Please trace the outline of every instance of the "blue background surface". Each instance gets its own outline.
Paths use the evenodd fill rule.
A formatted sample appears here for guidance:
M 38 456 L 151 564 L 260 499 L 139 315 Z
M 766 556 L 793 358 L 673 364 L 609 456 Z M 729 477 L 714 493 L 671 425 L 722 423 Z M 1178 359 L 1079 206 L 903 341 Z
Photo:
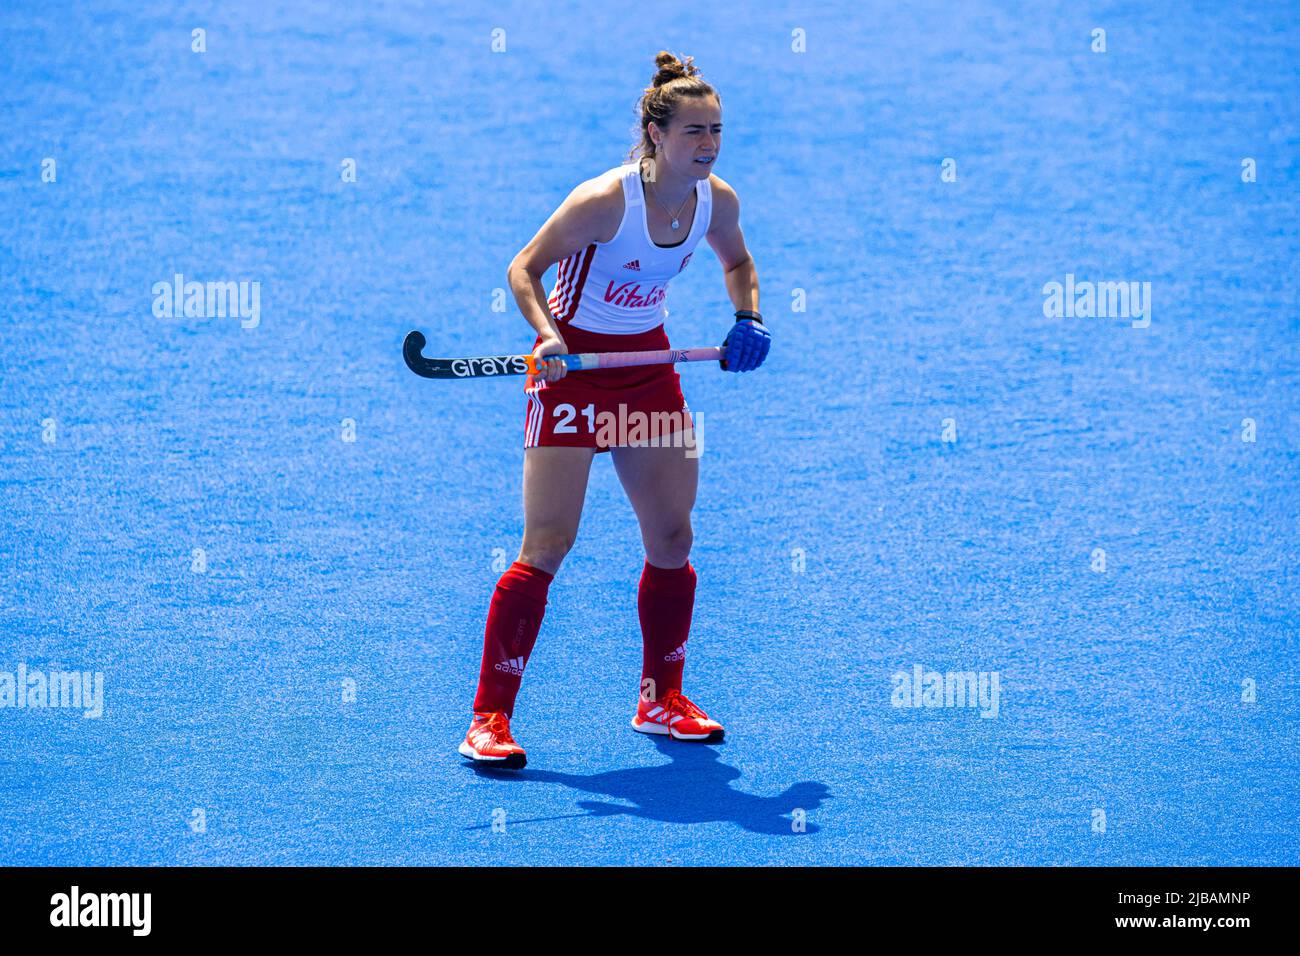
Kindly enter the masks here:
M 1294 4 L 1131 3 L 687 4 L 184 4 L 5 4 L 0 13 L 0 667 L 103 671 L 105 714 L 0 709 L 0 862 L 26 864 L 1297 864 L 1297 845 L 1297 296 L 1300 21 Z M 467 724 L 490 589 L 521 535 L 521 381 L 427 382 L 403 368 L 399 342 L 417 326 L 443 356 L 526 351 L 533 338 L 516 310 L 492 311 L 508 262 L 576 183 L 625 161 L 635 104 L 660 48 L 691 55 L 721 92 L 726 131 L 716 172 L 736 188 L 776 344 L 764 369 L 744 376 L 685 366 L 682 384 L 706 436 L 693 561 L 701 580 L 685 686 L 730 732 L 717 749 L 656 742 L 629 730 L 641 660 L 634 597 L 642 557 L 634 520 L 605 455 L 595 464 L 580 540 L 557 580 L 513 724 L 531 765 L 510 780 L 474 772 L 454 752 Z M 891 675 L 913 666 L 1000 673 L 1001 713 L 891 707 Z M 1152 323 L 1044 317 L 1042 286 L 1065 278 L 1152 282 Z M 715 345 L 731 321 L 717 260 L 704 244 L 668 296 L 675 345 Z M 155 318 L 150 288 L 178 272 L 198 281 L 259 280 L 262 320 Z M 207 53 L 190 52 L 192 28 L 207 29 Z M 1258 161 L 1258 183 L 1241 182 L 1242 158 Z M 1107 29 L 1107 52 L 1090 51 L 1092 28 Z M 958 181 L 940 181 L 943 158 L 957 159 Z M 43 158 L 57 160 L 57 183 L 40 181 Z

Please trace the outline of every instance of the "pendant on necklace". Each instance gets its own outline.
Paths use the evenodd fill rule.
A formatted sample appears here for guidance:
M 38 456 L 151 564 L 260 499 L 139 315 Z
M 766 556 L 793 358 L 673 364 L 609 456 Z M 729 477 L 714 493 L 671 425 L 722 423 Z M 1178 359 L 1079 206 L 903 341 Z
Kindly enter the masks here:
M 673 230 L 679 229 L 679 219 L 672 219 L 671 226 Z

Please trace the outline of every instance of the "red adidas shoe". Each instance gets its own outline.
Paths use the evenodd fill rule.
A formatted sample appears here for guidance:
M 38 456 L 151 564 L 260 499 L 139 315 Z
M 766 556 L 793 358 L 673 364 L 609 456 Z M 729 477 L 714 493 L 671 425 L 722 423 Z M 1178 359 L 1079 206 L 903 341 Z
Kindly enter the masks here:
M 720 742 L 724 736 L 724 729 L 718 722 L 709 718 L 705 712 L 678 690 L 670 690 L 664 697 L 657 701 L 640 700 L 636 717 L 632 721 L 632 728 L 645 734 L 668 735 L 680 740 L 712 742 Z
M 475 713 L 465 740 L 458 748 L 460 754 L 473 760 L 486 762 L 493 766 L 508 769 L 520 769 L 526 766 L 525 750 L 515 742 L 510 733 L 508 716 L 502 712 Z

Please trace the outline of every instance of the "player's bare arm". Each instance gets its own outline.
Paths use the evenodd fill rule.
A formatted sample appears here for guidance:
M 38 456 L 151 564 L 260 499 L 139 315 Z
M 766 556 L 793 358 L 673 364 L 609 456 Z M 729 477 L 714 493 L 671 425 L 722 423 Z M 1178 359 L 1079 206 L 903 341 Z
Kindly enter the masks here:
M 726 354 L 720 363 L 722 368 L 738 371 L 750 371 L 762 364 L 769 350 L 771 338 L 760 313 L 758 278 L 756 266 L 746 246 L 740 224 L 740 205 L 738 196 L 732 187 L 716 175 L 711 175 L 710 179 L 714 200 L 713 219 L 706 238 L 722 265 L 727 293 L 735 309 L 735 324 L 722 344 Z
M 546 295 L 541 280 L 546 271 L 575 251 L 595 242 L 606 242 L 617 229 L 622 212 L 620 183 L 604 177 L 597 177 L 578 184 L 511 262 L 507 272 L 508 282 L 521 313 L 542 339 L 532 352 L 538 361 L 548 355 L 565 353 L 566 345 L 546 304 Z M 553 382 L 567 372 L 563 364 L 555 363 L 545 367 L 543 378 Z
M 706 239 L 722 265 L 728 295 L 737 311 L 744 310 L 759 312 L 759 292 L 756 266 L 746 246 L 740 223 L 740 201 L 734 189 L 717 175 L 710 177 L 714 199 L 713 220 Z

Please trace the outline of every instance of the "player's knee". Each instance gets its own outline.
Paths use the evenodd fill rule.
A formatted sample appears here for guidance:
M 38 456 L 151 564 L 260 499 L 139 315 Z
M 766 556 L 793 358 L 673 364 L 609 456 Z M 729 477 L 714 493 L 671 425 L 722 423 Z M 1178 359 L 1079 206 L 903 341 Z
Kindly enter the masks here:
M 679 567 L 688 560 L 693 543 L 693 529 L 689 523 L 684 523 L 655 536 L 654 540 L 647 543 L 652 563 L 666 567 Z
M 574 544 L 575 536 L 569 532 L 548 530 L 526 535 L 521 550 L 519 560 L 526 564 L 554 574 Z

